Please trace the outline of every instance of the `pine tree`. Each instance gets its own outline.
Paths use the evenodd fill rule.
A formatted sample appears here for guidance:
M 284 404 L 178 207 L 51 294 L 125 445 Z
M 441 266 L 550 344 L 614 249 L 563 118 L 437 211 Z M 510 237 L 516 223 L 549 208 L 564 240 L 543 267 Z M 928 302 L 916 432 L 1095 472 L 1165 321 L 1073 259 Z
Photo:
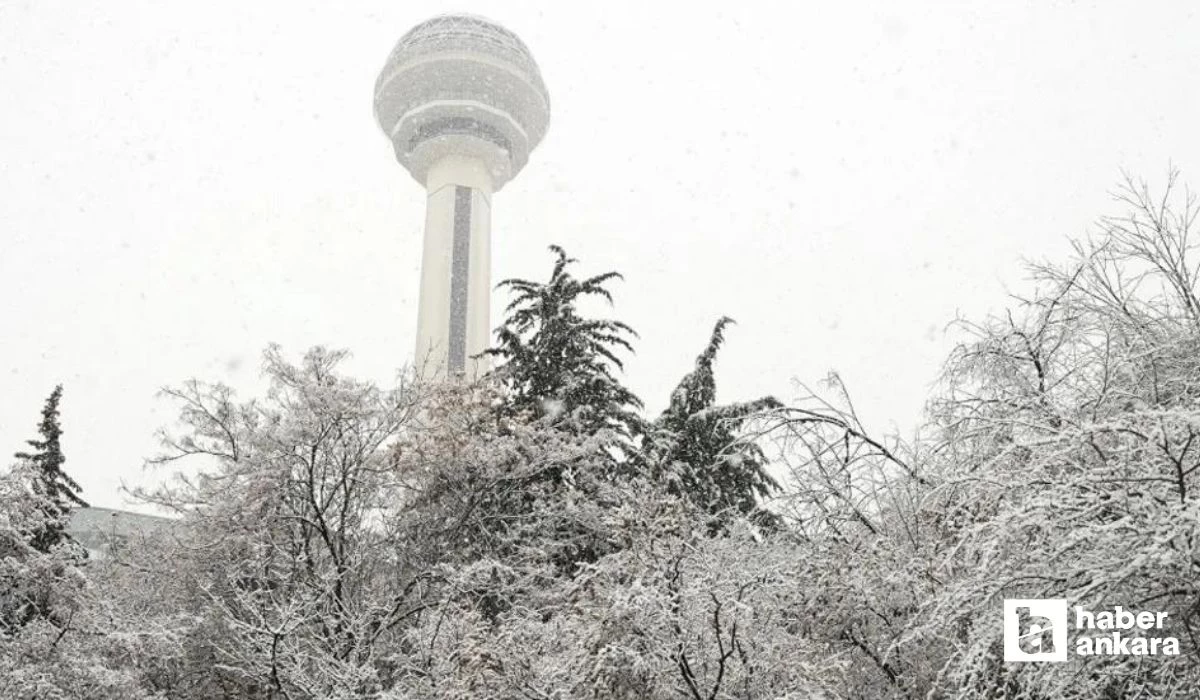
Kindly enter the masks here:
M 631 339 L 637 334 L 627 325 L 617 320 L 586 317 L 578 307 L 590 296 L 613 302 L 607 285 L 621 275 L 609 272 L 582 279 L 571 274 L 571 265 L 577 262 L 557 246 L 549 247 L 556 257 L 548 282 L 512 279 L 499 283 L 513 294 L 502 326 L 496 330 L 497 345 L 486 352 L 501 360 L 491 377 L 501 389 L 502 399 L 497 411 L 511 427 L 503 429 L 509 439 L 531 432 L 548 440 L 576 446 L 528 474 L 506 477 L 507 493 L 492 488 L 480 505 L 476 517 L 487 521 L 501 536 L 506 530 L 499 522 L 526 523 L 530 513 L 544 511 L 548 502 L 560 504 L 564 512 L 576 512 L 582 503 L 606 500 L 601 492 L 632 471 L 638 442 L 645 432 L 641 401 L 616 377 L 623 367 L 620 355 L 632 351 Z M 570 575 L 581 562 L 593 562 L 612 544 L 598 541 L 589 528 L 575 521 L 555 519 L 538 524 L 537 537 L 544 537 L 548 528 L 557 542 L 570 543 L 549 554 L 549 561 L 559 574 Z M 520 473 L 521 455 L 514 455 L 513 474 Z M 514 540 L 525 544 L 531 534 L 525 531 Z
M 758 501 L 778 488 L 776 481 L 766 472 L 766 458 L 757 444 L 739 436 L 743 425 L 762 411 L 782 406 L 773 396 L 752 401 L 717 406 L 713 365 L 716 355 L 724 340 L 724 331 L 733 320 L 725 316 L 717 322 L 707 346 L 697 358 L 695 369 L 684 377 L 672 393 L 669 408 L 654 422 L 645 450 L 652 467 L 666 481 L 671 492 L 686 498 L 716 516 L 714 528 L 729 514 L 750 516 L 762 525 L 774 521 L 769 513 L 760 508 Z
M 548 283 L 509 278 L 499 284 L 515 293 L 506 310 L 507 318 L 497 331 L 498 345 L 487 352 L 504 360 L 496 373 L 509 392 L 507 408 L 513 412 L 527 412 L 561 429 L 592 436 L 603 430 L 614 431 L 618 446 L 627 449 L 645 430 L 640 414 L 642 402 L 614 376 L 624 367 L 617 353 L 633 350 L 629 339 L 637 334 L 626 324 L 613 320 L 581 317 L 577 304 L 586 297 L 602 297 L 611 303 L 612 297 L 605 284 L 621 276 L 612 271 L 584 279 L 575 278 L 568 269 L 576 260 L 568 257 L 562 247 L 549 247 L 557 257 Z
M 59 384 L 46 400 L 38 428 L 40 439 L 26 441 L 35 451 L 16 453 L 15 458 L 27 461 L 35 467 L 34 491 L 46 501 L 51 512 L 47 513 L 46 527 L 34 536 L 33 546 L 44 553 L 65 538 L 65 519 L 73 506 L 88 507 L 79 494 L 82 488 L 61 469 L 66 460 L 62 452 L 60 439 L 62 434 L 59 418 L 59 406 L 63 389 Z

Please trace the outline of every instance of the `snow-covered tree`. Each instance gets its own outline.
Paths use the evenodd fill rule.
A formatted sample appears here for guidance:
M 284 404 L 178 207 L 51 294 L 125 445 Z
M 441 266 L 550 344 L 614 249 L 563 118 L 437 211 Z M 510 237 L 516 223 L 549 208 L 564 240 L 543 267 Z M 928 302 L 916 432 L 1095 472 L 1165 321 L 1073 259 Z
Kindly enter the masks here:
M 78 548 L 68 541 L 61 540 L 49 545 L 46 532 L 63 532 L 67 517 L 45 493 L 36 488 L 41 472 L 34 462 L 24 461 L 16 464 L 0 477 L 0 629 L 11 633 L 38 619 L 61 625 L 70 616 L 74 603 L 73 591 L 79 582 L 76 567 L 80 559 Z
M 534 547 L 540 564 L 568 575 L 578 562 L 595 558 L 599 552 L 615 546 L 593 531 L 594 510 L 602 509 L 620 486 L 606 466 L 611 459 L 608 434 L 584 435 L 541 421 L 530 421 L 495 410 L 506 396 L 504 388 L 487 381 L 469 387 L 442 387 L 442 393 L 427 400 L 423 429 L 410 432 L 396 447 L 396 469 L 407 488 L 400 517 L 414 527 L 434 527 L 417 537 L 431 549 L 429 555 L 446 564 L 524 556 Z
M 27 441 L 33 452 L 17 452 L 16 459 L 29 461 L 36 468 L 31 477 L 33 490 L 44 497 L 45 505 L 49 510 L 45 519 L 45 529 L 33 534 L 31 544 L 45 553 L 61 542 L 65 535 L 63 518 L 73 506 L 88 506 L 80 495 L 81 487 L 62 469 L 66 459 L 62 451 L 60 439 L 62 434 L 59 417 L 59 405 L 63 391 L 62 385 L 57 385 L 46 400 L 38 427 L 40 438 Z
M 1185 697 L 1200 680 L 1200 662 L 1194 640 L 1200 631 L 1195 605 L 1200 596 L 1200 453 L 1196 442 L 1200 423 L 1200 309 L 1193 228 L 1200 208 L 1189 192 L 1180 193 L 1173 174 L 1163 195 L 1153 196 L 1144 184 L 1128 180 L 1119 195 L 1130 214 L 1103 220 L 1099 236 L 1076 243 L 1075 256 L 1067 265 L 1035 265 L 1039 288 L 1015 310 L 967 327 L 974 338 L 962 345 L 948 363 L 945 389 L 932 408 L 940 439 L 927 460 L 939 482 L 924 502 L 930 529 L 941 542 L 935 559 L 940 586 L 918 614 L 909 639 L 913 644 L 932 640 L 943 662 L 937 685 L 963 696 L 1003 692 L 1009 697 L 1116 697 L 1139 693 L 1155 697 Z M 1071 657 L 1071 663 L 1006 667 L 997 662 L 1000 640 L 999 599 L 1008 597 L 1064 598 L 1083 607 L 1144 607 L 1168 612 L 1184 653 L 1146 663 L 1137 658 Z
M 727 698 L 833 696 L 843 663 L 803 630 L 803 565 L 786 541 L 759 543 L 748 523 L 733 516 L 720 536 L 709 533 L 707 513 L 652 480 L 630 476 L 626 482 L 598 478 L 602 444 L 539 425 L 481 430 L 479 421 L 465 417 L 475 430 L 462 430 L 457 419 L 446 424 L 456 440 L 431 434 L 420 446 L 404 448 L 400 458 L 414 474 L 420 496 L 402 512 L 425 525 L 419 536 L 434 550 L 467 554 L 443 559 L 436 571 L 438 598 L 408 631 L 409 667 L 394 697 Z M 572 476 L 561 489 L 526 477 L 557 463 L 571 465 Z M 511 493 L 532 494 L 524 512 L 492 511 L 486 499 Z M 566 572 L 557 564 L 565 552 L 571 556 L 582 547 L 595 553 Z M 477 409 L 451 408 L 488 419 L 486 402 Z
M 315 348 L 297 366 L 287 362 L 276 347 L 265 354 L 264 371 L 271 384 L 266 399 L 236 404 L 230 388 L 193 381 L 165 393 L 180 402 L 183 431 L 163 433 L 164 453 L 153 461 L 161 465 L 201 457 L 200 470 L 143 496 L 183 515 L 182 532 L 168 564 L 183 580 L 191 598 L 181 602 L 196 615 L 187 656 L 213 664 L 206 685 L 235 688 L 237 697 L 366 697 L 380 689 L 387 671 L 379 652 L 420 598 L 421 576 L 406 564 L 392 521 L 395 484 L 387 450 L 416 415 L 416 397 L 405 387 L 387 391 L 338 373 L 344 353 Z
M 763 524 L 773 519 L 759 504 L 779 486 L 766 470 L 766 458 L 760 446 L 742 434 L 746 425 L 767 410 L 782 407 L 774 397 L 717 406 L 713 361 L 724 340 L 725 329 L 733 320 L 725 317 L 717 321 L 707 345 L 697 358 L 694 370 L 686 375 L 672 392 L 669 406 L 651 426 L 645 446 L 648 462 L 653 466 L 656 476 L 665 480 L 671 493 L 691 500 L 702 508 L 722 519 L 731 515 L 754 516 Z
M 31 461 L 21 461 L 0 476 L 0 697 L 24 700 L 95 698 L 102 700 L 136 700 L 150 697 L 138 682 L 139 670 L 124 652 L 131 647 L 130 640 L 118 636 L 103 611 L 107 598 L 122 598 L 121 590 L 96 590 L 90 583 L 79 546 L 66 538 L 44 551 L 33 545 L 36 534 L 65 526 L 65 516 L 45 494 L 33 490 L 39 471 Z
M 505 403 L 510 412 L 522 412 L 548 420 L 559 427 L 590 436 L 608 430 L 618 439 L 613 445 L 626 448 L 645 430 L 639 412 L 643 403 L 615 376 L 623 367 L 619 353 L 633 351 L 629 340 L 636 335 L 630 327 L 617 320 L 589 318 L 581 314 L 580 303 L 591 297 L 613 300 L 605 284 L 621 276 L 614 271 L 582 279 L 577 278 L 568 270 L 575 261 L 559 246 L 550 246 L 557 258 L 547 283 L 512 278 L 499 284 L 513 293 L 502 326 L 496 330 L 497 345 L 487 352 L 501 360 L 496 374 L 508 391 Z

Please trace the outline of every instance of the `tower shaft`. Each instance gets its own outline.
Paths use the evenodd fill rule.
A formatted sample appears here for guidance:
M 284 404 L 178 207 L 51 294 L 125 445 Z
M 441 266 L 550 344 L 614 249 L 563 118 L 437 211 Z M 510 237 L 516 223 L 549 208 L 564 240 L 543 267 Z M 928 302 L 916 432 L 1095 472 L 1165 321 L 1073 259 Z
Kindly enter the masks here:
M 427 200 L 415 360 L 418 373 L 423 378 L 477 378 L 488 370 L 487 359 L 479 356 L 488 347 L 490 331 L 490 215 L 493 181 L 484 160 L 452 153 L 440 159 L 429 168 L 426 180 Z

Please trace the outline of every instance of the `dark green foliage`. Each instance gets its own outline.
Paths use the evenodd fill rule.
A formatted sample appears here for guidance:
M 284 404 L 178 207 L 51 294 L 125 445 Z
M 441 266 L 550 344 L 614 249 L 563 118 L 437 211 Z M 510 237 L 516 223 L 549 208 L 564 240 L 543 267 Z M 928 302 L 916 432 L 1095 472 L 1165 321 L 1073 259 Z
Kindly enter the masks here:
M 509 279 L 500 284 L 515 293 L 503 325 L 497 331 L 498 345 L 488 353 L 503 359 L 495 374 L 506 387 L 506 412 L 529 415 L 576 435 L 591 436 L 608 429 L 618 437 L 612 445 L 619 448 L 610 461 L 620 474 L 647 473 L 667 482 L 670 491 L 714 515 L 714 528 L 730 515 L 750 516 L 764 525 L 774 520 L 758 503 L 778 487 L 765 470 L 766 459 L 757 444 L 739 437 L 744 425 L 762 412 L 782 405 L 773 398 L 719 406 L 715 405 L 714 361 L 730 319 L 722 318 L 714 329 L 708 345 L 697 359 L 695 369 L 684 377 L 672 394 L 670 407 L 649 427 L 639 415 L 642 404 L 614 375 L 623 365 L 616 353 L 633 350 L 629 339 L 637 335 L 627 325 L 615 320 L 583 318 L 577 304 L 585 297 L 598 296 L 612 302 L 606 283 L 620 276 L 615 271 L 580 280 L 568 271 L 573 261 L 559 246 L 550 247 L 557 257 L 548 283 Z
M 64 388 L 58 384 L 46 400 L 38 428 L 40 439 L 26 441 L 35 451 L 16 453 L 15 457 L 30 462 L 35 468 L 34 492 L 44 498 L 52 512 L 48 513 L 46 528 L 35 535 L 31 545 L 44 553 L 67 537 L 64 530 L 65 517 L 73 506 L 87 507 L 87 503 L 80 496 L 80 487 L 62 468 L 65 461 L 60 442 L 62 431 L 59 422 L 59 405 Z
M 503 325 L 496 331 L 497 345 L 488 353 L 502 360 L 493 375 L 504 391 L 501 412 L 547 435 L 558 435 L 565 443 L 580 445 L 589 441 L 587 467 L 579 463 L 581 455 L 549 463 L 518 481 L 507 481 L 513 488 L 503 502 L 489 503 L 499 523 L 518 515 L 522 523 L 534 512 L 546 512 L 547 504 L 600 498 L 596 491 L 627 474 L 636 456 L 638 441 L 645 433 L 641 401 L 616 378 L 623 367 L 619 354 L 632 351 L 630 339 L 637 335 L 628 325 L 615 320 L 584 317 L 579 307 L 587 297 L 599 297 L 611 303 L 613 297 L 605 285 L 621 276 L 615 271 L 581 279 L 569 272 L 574 261 L 559 246 L 550 246 L 556 257 L 548 282 L 510 279 L 499 284 L 513 294 Z M 568 546 L 547 554 L 555 572 L 569 576 L 580 562 L 594 562 L 608 545 L 596 541 L 589 528 L 569 519 L 552 518 L 539 522 L 539 539 L 547 528 Z M 488 493 L 489 502 L 501 494 Z M 516 542 L 524 542 L 526 536 L 518 536 Z
M 577 304 L 587 296 L 613 300 L 605 284 L 621 276 L 614 271 L 579 280 L 567 270 L 574 261 L 560 246 L 550 246 L 557 257 L 548 283 L 509 278 L 499 284 L 515 295 L 506 310 L 507 318 L 496 332 L 498 344 L 487 353 L 504 360 L 496 373 L 508 392 L 507 409 L 514 413 L 525 413 L 550 422 L 557 428 L 582 435 L 594 435 L 605 429 L 614 432 L 617 446 L 626 450 L 645 429 L 638 412 L 643 403 L 614 376 L 623 366 L 617 353 L 632 350 L 629 339 L 637 334 L 627 325 L 615 320 L 586 318 L 580 315 Z
M 765 470 L 766 460 L 758 444 L 740 437 L 742 426 L 763 411 L 781 407 L 780 403 L 772 397 L 720 406 L 715 405 L 714 359 L 724 339 L 725 328 L 733 321 L 726 317 L 717 322 L 707 346 L 697 358 L 695 369 L 684 377 L 673 391 L 668 409 L 655 421 L 645 447 L 649 461 L 660 477 L 666 479 L 671 492 L 689 499 L 698 506 L 717 516 L 717 523 L 726 515 L 747 515 L 764 524 L 774 519 L 759 507 L 759 499 L 769 495 L 779 486 Z

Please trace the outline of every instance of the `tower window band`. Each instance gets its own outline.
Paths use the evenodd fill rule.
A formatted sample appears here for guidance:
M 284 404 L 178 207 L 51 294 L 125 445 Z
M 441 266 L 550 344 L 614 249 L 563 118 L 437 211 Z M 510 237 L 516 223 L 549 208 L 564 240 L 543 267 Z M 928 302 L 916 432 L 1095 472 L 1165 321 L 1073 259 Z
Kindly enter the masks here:
M 466 354 L 468 305 L 472 203 L 472 191 L 471 187 L 455 186 L 455 194 L 452 249 L 449 326 L 448 369 L 451 375 L 466 373 Z
M 511 151 L 510 141 L 498 130 L 487 124 L 471 117 L 446 117 L 425 123 L 418 127 L 409 142 L 409 151 L 413 150 L 422 142 L 438 136 L 449 135 L 468 135 L 477 137 L 492 143 L 507 151 Z

